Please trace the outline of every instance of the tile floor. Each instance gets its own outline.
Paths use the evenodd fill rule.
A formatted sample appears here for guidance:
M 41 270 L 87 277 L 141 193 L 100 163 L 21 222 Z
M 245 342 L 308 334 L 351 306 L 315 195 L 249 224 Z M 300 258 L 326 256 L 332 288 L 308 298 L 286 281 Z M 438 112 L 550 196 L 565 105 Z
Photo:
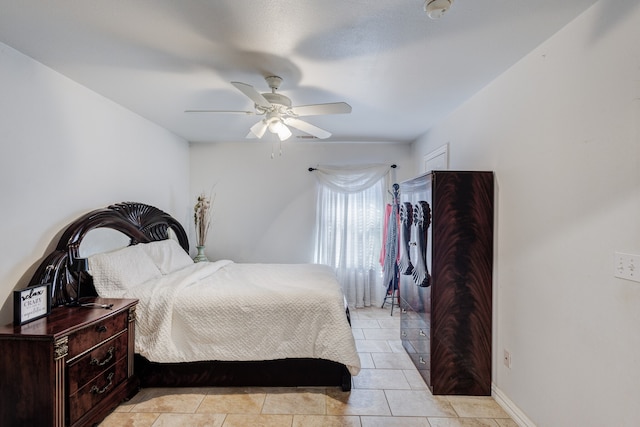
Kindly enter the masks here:
M 155 388 L 143 389 L 131 400 L 122 404 L 101 423 L 101 427 L 134 426 L 139 427 L 198 426 L 225 427 L 250 426 L 281 427 L 338 427 L 518 427 L 491 397 L 433 396 L 406 354 L 399 339 L 399 312 L 390 317 L 390 308 L 374 308 L 352 310 L 352 327 L 362 366 L 361 373 L 353 378 L 353 389 L 349 392 L 343 392 L 338 388 L 265 388 L 257 387 L 235 388 Z

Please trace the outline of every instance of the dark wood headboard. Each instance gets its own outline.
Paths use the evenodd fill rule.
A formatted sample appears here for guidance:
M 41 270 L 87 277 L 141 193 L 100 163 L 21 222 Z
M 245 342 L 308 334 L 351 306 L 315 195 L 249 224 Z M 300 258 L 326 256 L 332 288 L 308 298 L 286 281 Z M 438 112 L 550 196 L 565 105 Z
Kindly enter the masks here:
M 76 293 L 77 288 L 78 274 L 82 274 L 71 271 L 71 265 L 74 259 L 79 258 L 79 248 L 83 239 L 89 231 L 98 228 L 109 228 L 119 231 L 130 238 L 130 245 L 168 239 L 168 229 L 173 230 L 181 247 L 188 252 L 189 248 L 188 238 L 182 225 L 170 215 L 155 207 L 141 203 L 129 202 L 123 202 L 90 212 L 77 219 L 66 228 L 59 240 L 54 251 L 47 255 L 37 269 L 28 286 L 48 283 L 52 284 L 51 294 L 52 306 L 64 305 L 76 301 L 78 297 Z M 82 281 L 83 289 L 92 289 L 94 294 L 93 286 L 87 286 L 92 282 L 89 274 L 83 274 Z

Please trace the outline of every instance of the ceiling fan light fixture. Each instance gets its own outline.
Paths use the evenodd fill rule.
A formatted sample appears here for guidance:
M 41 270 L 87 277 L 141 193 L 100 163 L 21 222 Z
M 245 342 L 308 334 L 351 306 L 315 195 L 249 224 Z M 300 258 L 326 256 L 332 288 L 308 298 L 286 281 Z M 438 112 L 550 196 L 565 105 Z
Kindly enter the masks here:
M 261 120 L 255 124 L 250 128 L 250 132 L 248 136 L 247 137 L 255 136 L 257 138 L 262 138 L 268 127 L 266 120 Z
M 426 0 L 424 4 L 424 9 L 428 16 L 432 19 L 439 19 L 448 11 L 452 4 L 454 0 Z
M 276 111 L 272 111 L 267 113 L 267 117 L 262 121 L 265 125 L 265 129 L 267 129 L 272 133 L 278 135 L 279 139 L 282 141 L 289 138 L 292 134 L 288 127 L 284 123 L 282 118 Z
M 279 119 L 270 122 L 268 126 L 270 132 L 278 135 L 279 139 L 283 141 L 291 137 L 292 133 L 286 125 Z
M 275 119 L 271 121 L 270 121 L 268 125 L 268 128 L 270 132 L 275 134 L 279 132 L 282 128 L 283 124 L 279 119 Z

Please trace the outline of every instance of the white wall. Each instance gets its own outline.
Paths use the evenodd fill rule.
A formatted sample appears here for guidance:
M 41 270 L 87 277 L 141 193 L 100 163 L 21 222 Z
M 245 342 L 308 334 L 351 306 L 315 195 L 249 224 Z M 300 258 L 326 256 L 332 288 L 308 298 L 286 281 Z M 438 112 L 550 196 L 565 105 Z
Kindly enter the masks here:
M 243 141 L 223 144 L 192 144 L 190 152 L 191 158 L 191 187 L 192 201 L 202 191 L 209 192 L 214 185 L 215 199 L 213 221 L 207 242 L 206 254 L 211 259 L 231 259 L 237 262 L 266 262 L 297 263 L 312 262 L 316 201 L 316 180 L 308 168 L 320 164 L 355 164 L 380 163 L 397 164 L 396 174 L 399 181 L 412 177 L 411 146 L 407 144 L 360 143 L 340 144 L 319 141 L 311 142 L 290 141 L 283 143 L 281 157 L 277 143 L 275 147 L 275 157 L 271 160 L 272 144 L 265 141 L 250 142 Z M 193 224 L 190 233 L 193 237 Z
M 613 251 L 640 251 L 640 3 L 634 0 L 601 1 L 530 54 L 414 144 L 415 166 L 419 168 L 423 155 L 449 141 L 451 169 L 495 169 L 497 180 L 497 237 L 495 270 L 494 381 L 498 391 L 519 408 L 525 423 L 531 421 L 539 426 L 640 426 L 640 283 L 613 278 Z M 509 371 L 502 363 L 503 348 L 512 353 L 512 367 Z
M 189 218 L 188 177 L 188 144 L 183 140 L 27 57 L 4 44 L 0 44 L 0 192 L 2 207 L 0 211 L 0 234 L 2 238 L 0 249 L 0 325 L 10 322 L 13 316 L 12 291 L 25 286 L 54 238 L 73 220 L 88 211 L 122 201 L 139 201 L 154 205 L 174 215 L 187 227 Z

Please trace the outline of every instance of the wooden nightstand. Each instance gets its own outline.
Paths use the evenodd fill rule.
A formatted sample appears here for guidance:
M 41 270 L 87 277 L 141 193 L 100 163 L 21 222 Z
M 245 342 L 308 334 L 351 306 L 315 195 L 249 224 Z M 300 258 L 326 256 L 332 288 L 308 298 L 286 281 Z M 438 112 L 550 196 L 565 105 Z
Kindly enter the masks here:
M 120 403 L 137 392 L 138 383 L 133 366 L 135 342 L 135 312 L 137 300 L 95 298 L 85 301 L 101 304 L 113 304 L 112 309 L 76 307 L 55 307 L 49 316 L 20 326 L 8 325 L 0 328 L 0 425 L 7 426 L 27 425 L 38 426 L 83 426 L 99 422 Z

